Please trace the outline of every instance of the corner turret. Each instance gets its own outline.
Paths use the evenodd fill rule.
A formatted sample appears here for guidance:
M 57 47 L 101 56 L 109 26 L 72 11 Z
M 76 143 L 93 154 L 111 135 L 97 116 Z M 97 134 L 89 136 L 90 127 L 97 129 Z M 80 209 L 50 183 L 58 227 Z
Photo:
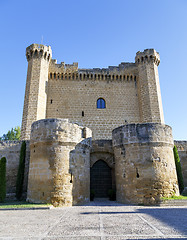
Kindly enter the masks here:
M 42 56 L 45 60 L 50 61 L 52 57 L 52 51 L 50 46 L 47 46 L 39 44 L 34 44 L 30 45 L 30 46 L 26 48 L 26 57 L 28 62 L 33 58 L 42 58 Z
M 34 121 L 46 118 L 46 105 L 47 95 L 46 90 L 48 79 L 48 73 L 49 63 L 52 57 L 52 52 L 51 47 L 39 44 L 33 44 L 26 48 L 26 56 L 28 63 L 27 78 L 25 94 L 23 114 L 22 120 L 21 139 L 24 140 L 29 140 L 30 138 L 31 125 Z
M 135 62 L 137 66 L 138 70 L 138 94 L 139 102 L 140 116 L 140 120 L 142 123 L 151 122 L 164 123 L 164 119 L 162 103 L 161 96 L 158 71 L 158 66 L 160 62 L 160 57 L 158 51 L 157 53 L 155 49 L 147 49 L 142 52 L 138 51 L 135 58 Z
M 143 52 L 138 51 L 136 54 L 135 61 L 136 64 L 153 63 L 157 65 L 158 66 L 160 62 L 160 56 L 158 52 L 157 53 L 155 49 L 145 49 L 147 50 L 143 50 L 145 51 Z

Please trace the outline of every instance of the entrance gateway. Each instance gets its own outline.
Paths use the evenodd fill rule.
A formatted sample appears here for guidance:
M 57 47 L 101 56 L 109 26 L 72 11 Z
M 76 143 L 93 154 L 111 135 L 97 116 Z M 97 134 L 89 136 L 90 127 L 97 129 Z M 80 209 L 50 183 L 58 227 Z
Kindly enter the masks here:
M 96 198 L 107 198 L 108 196 L 108 192 L 111 188 L 112 190 L 112 178 L 111 169 L 106 162 L 102 160 L 98 160 L 98 161 L 94 163 L 90 170 L 90 189 L 93 190 Z

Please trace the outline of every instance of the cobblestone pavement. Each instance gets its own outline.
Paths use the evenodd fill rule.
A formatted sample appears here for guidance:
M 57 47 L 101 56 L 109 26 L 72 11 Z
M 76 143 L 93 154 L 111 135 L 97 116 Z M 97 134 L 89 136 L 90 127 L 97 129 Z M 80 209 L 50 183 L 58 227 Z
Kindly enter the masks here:
M 66 208 L 61 208 L 46 210 L 0 210 L 0 239 L 11 240 L 25 239 L 34 240 L 58 240 L 63 239 L 100 240 L 144 239 L 187 239 L 187 207 L 157 207 L 131 206 L 119 204 L 112 202 L 99 200 L 87 206 L 81 206 Z

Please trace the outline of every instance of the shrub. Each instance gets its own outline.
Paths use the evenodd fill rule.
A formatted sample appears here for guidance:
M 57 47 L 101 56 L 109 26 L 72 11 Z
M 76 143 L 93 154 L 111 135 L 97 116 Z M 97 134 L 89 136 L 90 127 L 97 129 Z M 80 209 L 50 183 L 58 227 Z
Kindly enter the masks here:
M 178 181 L 179 186 L 179 190 L 181 194 L 184 189 L 184 184 L 183 179 L 181 166 L 180 159 L 178 153 L 177 148 L 175 145 L 173 149 L 174 155 L 176 168 Z
M 3 156 L 0 160 L 0 202 L 4 202 L 6 195 L 6 158 L 4 157 Z
M 26 149 L 26 143 L 27 142 L 23 141 L 21 146 L 20 155 L 18 171 L 17 175 L 16 188 L 16 197 L 19 201 L 22 198 L 23 188 L 24 175 L 25 165 Z

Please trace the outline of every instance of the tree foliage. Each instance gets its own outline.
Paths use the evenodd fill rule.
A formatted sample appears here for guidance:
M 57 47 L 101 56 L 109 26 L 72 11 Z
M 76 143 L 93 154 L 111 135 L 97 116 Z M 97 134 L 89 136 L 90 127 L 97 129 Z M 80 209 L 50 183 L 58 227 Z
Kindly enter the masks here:
M 0 139 L 1 141 L 12 140 L 20 140 L 21 130 L 19 126 L 18 126 L 14 128 L 13 128 L 6 133 L 8 134 L 3 134 L 2 138 L 1 136 Z
M 179 190 L 181 194 L 184 189 L 184 184 L 182 172 L 180 160 L 178 153 L 177 148 L 175 145 L 173 149 L 174 155 L 176 168 L 178 181 L 179 186 Z
M 27 142 L 23 141 L 21 146 L 20 155 L 18 171 L 17 175 L 16 188 L 16 197 L 19 201 L 22 197 L 23 187 L 24 175 L 25 165 L 26 149 L 26 143 Z
M 4 202 L 6 195 L 6 158 L 4 157 L 3 156 L 0 160 L 0 202 Z

